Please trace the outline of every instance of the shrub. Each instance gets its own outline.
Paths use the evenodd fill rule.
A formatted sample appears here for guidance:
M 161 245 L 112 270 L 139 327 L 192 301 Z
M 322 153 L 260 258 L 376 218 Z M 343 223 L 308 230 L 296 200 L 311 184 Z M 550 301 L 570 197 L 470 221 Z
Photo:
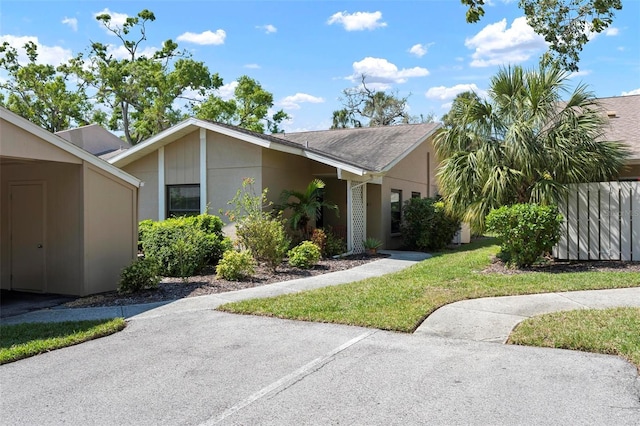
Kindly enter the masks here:
M 292 249 L 288 252 L 289 260 L 289 264 L 293 266 L 306 269 L 310 268 L 318 262 L 321 256 L 321 252 L 319 247 L 311 241 L 303 241 L 302 243 Z
M 460 227 L 460 222 L 451 217 L 445 212 L 444 203 L 434 198 L 414 198 L 407 201 L 403 209 L 403 221 L 401 228 L 404 243 L 408 249 L 427 250 L 439 250 L 451 243 L 453 237 Z
M 255 262 L 249 251 L 241 251 L 229 250 L 224 253 L 222 258 L 216 267 L 216 271 L 218 278 L 228 279 L 226 280 L 236 281 L 244 277 L 253 275 L 255 272 Z
M 501 252 L 499 256 L 509 265 L 519 267 L 530 266 L 545 254 L 550 252 L 554 245 L 559 241 L 560 229 L 563 219 L 556 206 L 542 206 L 535 204 L 516 204 L 511 206 L 505 206 L 491 211 L 487 216 L 486 220 L 487 230 L 496 234 L 501 243 Z
M 313 242 L 320 250 L 322 257 L 326 257 L 326 248 L 327 236 L 323 229 L 318 228 L 313 231 L 311 238 L 311 242 Z
M 196 274 L 207 264 L 215 265 L 221 257 L 223 252 L 232 247 L 230 240 L 222 236 L 222 221 L 214 216 L 205 214 L 200 216 L 171 218 L 143 226 L 144 231 L 141 235 L 143 251 L 146 257 L 155 259 L 159 265 L 159 274 L 167 276 L 178 276 L 184 278 Z
M 239 241 L 242 247 L 250 251 L 254 258 L 265 263 L 274 271 L 282 262 L 286 254 L 289 247 L 290 241 L 286 233 L 283 221 L 277 218 L 261 217 L 252 216 L 244 218 L 236 224 L 236 233 Z
M 142 252 L 142 242 L 144 238 L 144 235 L 153 227 L 154 221 L 150 219 L 146 219 L 139 222 L 138 227 L 138 250 Z
M 158 266 L 156 260 L 149 258 L 140 258 L 135 260 L 132 264 L 123 269 L 118 287 L 118 293 L 130 293 L 148 289 L 153 289 L 157 288 L 160 280 L 158 273 Z
M 328 257 L 339 255 L 345 253 L 347 250 L 347 246 L 345 240 L 337 235 L 329 229 L 328 229 L 326 233 L 325 254 Z

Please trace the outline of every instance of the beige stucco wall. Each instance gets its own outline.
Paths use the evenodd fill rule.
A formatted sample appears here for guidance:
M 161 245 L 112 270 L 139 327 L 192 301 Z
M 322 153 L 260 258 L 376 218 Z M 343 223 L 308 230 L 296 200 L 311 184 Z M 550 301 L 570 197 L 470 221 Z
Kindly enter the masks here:
M 165 146 L 164 154 L 165 156 L 165 185 L 188 184 L 195 184 L 200 182 L 199 172 L 200 168 L 199 137 L 199 132 L 195 131 L 176 141 Z
M 2 119 L 0 127 L 0 156 L 4 157 L 21 158 L 33 160 L 42 160 L 81 164 L 82 160 L 71 154 L 51 144 L 43 142 L 32 134 Z
M 434 196 L 437 192 L 437 186 L 435 176 L 435 156 L 431 138 L 417 147 L 390 170 L 383 179 L 380 196 L 381 209 L 380 226 L 383 236 L 384 248 L 391 249 L 401 248 L 403 242 L 400 234 L 391 234 L 391 213 L 390 198 L 392 189 L 402 191 L 402 205 L 412 196 L 412 192 L 418 192 L 422 198 Z M 372 203 L 368 199 L 368 204 Z
M 84 279 L 81 295 L 116 290 L 121 270 L 132 262 L 137 256 L 137 203 L 136 188 L 125 182 L 113 177 L 94 167 L 86 164 L 83 169 L 84 186 L 83 190 L 84 196 Z
M 386 229 L 383 225 L 382 220 L 383 216 L 381 207 L 382 203 L 381 193 L 382 195 L 382 185 L 372 184 L 367 184 L 367 237 L 371 237 L 381 241 L 385 241 Z M 386 197 L 384 201 L 388 201 Z
M 148 155 L 121 168 L 126 172 L 136 177 L 142 181 L 143 186 L 138 189 L 139 210 L 139 220 L 147 219 L 158 220 L 158 151 L 154 151 Z
M 44 245 L 45 253 L 46 287 L 41 291 L 62 294 L 79 294 L 82 274 L 82 214 L 81 210 L 82 166 L 78 164 L 70 164 L 54 162 L 34 162 L 21 164 L 3 164 L 1 174 L 0 223 L 0 257 L 1 261 L 0 276 L 0 284 L 2 289 L 10 289 L 10 241 L 7 237 L 9 230 L 9 204 L 8 195 L 10 182 L 40 181 L 45 182 L 45 241 Z

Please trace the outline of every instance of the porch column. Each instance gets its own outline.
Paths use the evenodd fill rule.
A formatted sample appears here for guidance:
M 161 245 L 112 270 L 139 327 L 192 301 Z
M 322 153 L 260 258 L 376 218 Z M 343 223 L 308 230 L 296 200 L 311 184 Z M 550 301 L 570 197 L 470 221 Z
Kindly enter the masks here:
M 364 253 L 364 247 L 363 242 L 366 238 L 366 188 L 367 182 L 354 182 L 347 180 L 347 210 L 348 214 L 347 221 L 347 228 L 348 239 L 347 243 L 348 251 L 352 251 L 355 253 Z
M 200 210 L 201 214 L 207 213 L 207 148 L 206 129 L 200 127 Z
M 166 200 L 165 177 L 165 162 L 164 147 L 160 147 L 158 150 L 158 220 L 160 221 L 165 219 L 166 209 Z

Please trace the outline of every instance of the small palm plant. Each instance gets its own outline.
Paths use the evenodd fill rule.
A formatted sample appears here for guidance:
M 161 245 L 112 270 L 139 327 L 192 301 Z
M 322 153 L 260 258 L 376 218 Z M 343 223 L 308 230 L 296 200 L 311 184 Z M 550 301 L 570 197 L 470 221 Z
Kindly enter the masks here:
M 321 179 L 315 179 L 311 181 L 303 192 L 292 190 L 283 190 L 280 196 L 280 202 L 277 207 L 281 211 L 288 209 L 292 211 L 289 221 L 292 229 L 300 231 L 302 235 L 308 239 L 309 235 L 308 225 L 311 220 L 315 220 L 319 218 L 323 207 L 338 212 L 338 206 L 323 199 L 325 184 Z M 292 198 L 298 199 L 296 200 L 289 200 Z
M 368 254 L 376 254 L 378 249 L 382 246 L 382 242 L 381 241 L 377 239 L 372 237 L 368 237 L 367 239 L 363 241 L 363 245 Z

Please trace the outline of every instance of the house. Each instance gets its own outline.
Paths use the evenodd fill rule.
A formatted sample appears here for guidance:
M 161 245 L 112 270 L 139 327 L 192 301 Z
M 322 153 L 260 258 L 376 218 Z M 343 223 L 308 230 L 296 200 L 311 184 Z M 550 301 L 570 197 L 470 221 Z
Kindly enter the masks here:
M 139 219 L 161 220 L 174 214 L 210 212 L 216 214 L 225 209 L 246 177 L 253 178 L 257 189 L 268 188 L 268 195 L 274 202 L 284 189 L 303 190 L 313 178 L 321 178 L 325 183 L 325 199 L 339 205 L 339 216 L 329 212 L 323 213 L 320 225 L 343 229 L 349 251 L 364 252 L 362 241 L 371 236 L 383 241 L 385 249 L 399 248 L 402 243 L 399 226 L 402 204 L 411 197 L 430 197 L 436 194 L 435 168 L 436 162 L 432 139 L 440 124 L 434 123 L 268 135 L 256 133 L 233 126 L 190 118 L 109 159 L 111 164 L 145 182 L 139 193 Z
M 112 290 L 116 288 L 122 268 L 130 264 L 137 254 L 137 230 L 138 216 L 137 203 L 139 180 L 105 161 L 5 109 L 0 107 L 0 285 L 2 289 L 75 295 L 80 296 Z
M 628 96 L 623 96 L 603 98 L 599 98 L 598 101 L 607 117 L 608 125 L 605 130 L 604 140 L 624 142 L 629 148 L 631 154 L 626 167 L 621 171 L 619 180 L 640 180 L 640 95 L 630 95 Z
M 131 147 L 129 143 L 119 138 L 98 124 L 91 124 L 89 125 L 57 132 L 55 134 L 92 154 L 100 157 L 106 160 L 114 156 Z

